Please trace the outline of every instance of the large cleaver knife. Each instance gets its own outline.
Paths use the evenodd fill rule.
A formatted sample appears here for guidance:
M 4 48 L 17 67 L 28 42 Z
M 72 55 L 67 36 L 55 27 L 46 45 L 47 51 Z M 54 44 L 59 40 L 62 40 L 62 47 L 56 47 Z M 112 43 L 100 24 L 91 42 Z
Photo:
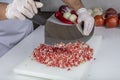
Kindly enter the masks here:
M 79 41 L 87 42 L 92 36 L 94 31 L 94 28 L 93 30 L 90 34 L 89 36 L 85 36 L 81 34 L 81 33 L 74 24 L 66 24 L 61 22 L 57 19 L 56 18 L 53 14 L 47 21 L 44 17 L 43 17 L 37 14 L 31 19 L 29 20 L 31 20 L 37 24 L 41 25 L 45 25 L 45 43 L 48 44 L 53 44 L 61 42 L 67 43 L 76 41 L 80 40 Z
M 61 42 L 67 43 L 71 42 L 80 41 L 86 42 L 92 37 L 94 30 L 94 28 L 92 31 L 89 36 L 86 36 L 82 35 L 81 31 L 79 31 L 77 27 L 73 24 L 66 24 L 61 22 L 57 19 L 56 18 L 53 14 L 47 21 L 45 25 L 45 43 L 48 44 L 53 44 Z M 81 24 L 81 30 L 82 28 L 83 26 L 84 28 L 84 25 L 82 26 Z

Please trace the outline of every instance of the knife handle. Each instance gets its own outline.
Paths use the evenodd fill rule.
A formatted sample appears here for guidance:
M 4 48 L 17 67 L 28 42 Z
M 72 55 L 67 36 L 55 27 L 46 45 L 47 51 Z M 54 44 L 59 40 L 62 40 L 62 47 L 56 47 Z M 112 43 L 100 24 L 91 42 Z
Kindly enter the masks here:
M 32 17 L 34 18 L 29 19 L 31 18 L 27 18 L 37 24 L 42 25 L 44 25 L 46 23 L 46 19 L 43 17 L 37 14 L 36 14 Z
M 31 18 L 25 17 L 35 23 L 40 25 L 44 25 L 45 24 L 47 19 L 46 19 L 38 14 L 36 14 L 32 17 L 34 18 Z M 39 2 L 38 0 L 34 0 L 34 1 L 38 1 Z

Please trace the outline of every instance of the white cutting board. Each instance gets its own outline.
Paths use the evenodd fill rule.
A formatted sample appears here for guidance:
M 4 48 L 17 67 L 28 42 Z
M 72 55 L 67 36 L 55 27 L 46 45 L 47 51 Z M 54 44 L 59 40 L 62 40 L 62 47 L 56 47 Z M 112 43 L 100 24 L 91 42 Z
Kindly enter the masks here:
M 46 66 L 35 61 L 30 58 L 32 57 L 28 57 L 28 59 L 27 59 L 23 62 L 17 66 L 15 67 L 14 72 L 18 74 L 21 74 L 30 76 L 44 78 L 56 80 L 79 80 L 83 78 L 83 77 L 86 73 L 89 66 L 89 63 L 91 62 L 87 62 L 78 66 L 78 67 L 71 68 L 70 72 L 69 70 L 68 72 L 67 69 L 63 69 L 50 67 Z M 100 47 L 102 40 L 102 36 L 94 36 L 86 43 L 89 44 L 94 50 L 94 55 L 98 54 L 98 51 Z M 23 54 L 25 54 L 24 52 Z

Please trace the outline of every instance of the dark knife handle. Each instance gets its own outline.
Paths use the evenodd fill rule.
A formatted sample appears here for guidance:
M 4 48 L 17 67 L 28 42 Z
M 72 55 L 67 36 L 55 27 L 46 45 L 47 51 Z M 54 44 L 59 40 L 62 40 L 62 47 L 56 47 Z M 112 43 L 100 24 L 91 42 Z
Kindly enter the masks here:
M 36 14 L 32 17 L 34 18 L 31 18 L 25 17 L 35 23 L 40 25 L 44 25 L 46 22 L 48 20 L 38 14 Z M 34 1 L 38 1 L 39 2 L 38 0 L 34 0 Z
M 40 25 L 44 25 L 45 24 L 47 19 L 46 19 L 43 17 L 37 14 L 36 14 L 32 17 L 34 18 L 26 18 L 28 19 L 35 23 Z

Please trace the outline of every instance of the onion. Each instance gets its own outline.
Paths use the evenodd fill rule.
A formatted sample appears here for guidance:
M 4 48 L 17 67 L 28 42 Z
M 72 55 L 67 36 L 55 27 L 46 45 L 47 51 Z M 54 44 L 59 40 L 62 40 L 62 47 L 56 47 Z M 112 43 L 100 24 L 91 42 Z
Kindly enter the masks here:
M 108 8 L 105 12 L 105 16 L 106 18 L 112 15 L 117 15 L 117 11 L 113 8 Z
M 70 21 L 75 22 L 77 18 L 77 16 L 75 14 L 71 14 L 69 18 Z
M 91 15 L 93 14 L 93 10 L 91 9 L 87 9 L 88 14 Z
M 119 24 L 120 26 L 120 13 L 118 13 Z
M 98 26 L 103 26 L 104 24 L 104 19 L 102 15 L 97 15 L 94 17 L 95 21 L 95 25 Z
M 93 12 L 103 12 L 103 9 L 101 8 L 95 8 L 94 7 Z
M 67 5 L 63 5 L 59 7 L 59 12 L 63 14 L 66 12 L 70 12 L 71 11 L 69 7 Z
M 103 9 L 101 8 L 95 8 L 94 7 L 92 16 L 95 17 L 97 15 L 103 15 Z
M 65 19 L 69 19 L 69 18 L 71 15 L 71 13 L 69 12 L 65 12 L 63 15 L 63 16 Z
M 118 26 L 118 17 L 116 16 L 111 16 L 107 18 L 106 17 L 105 23 L 107 28 L 113 28 L 117 26 Z
M 119 20 L 119 26 L 120 24 L 120 18 Z
M 94 17 L 97 15 L 103 15 L 103 12 L 99 11 L 97 12 L 95 12 L 91 15 Z
M 120 21 L 120 13 L 118 13 L 118 18 Z

